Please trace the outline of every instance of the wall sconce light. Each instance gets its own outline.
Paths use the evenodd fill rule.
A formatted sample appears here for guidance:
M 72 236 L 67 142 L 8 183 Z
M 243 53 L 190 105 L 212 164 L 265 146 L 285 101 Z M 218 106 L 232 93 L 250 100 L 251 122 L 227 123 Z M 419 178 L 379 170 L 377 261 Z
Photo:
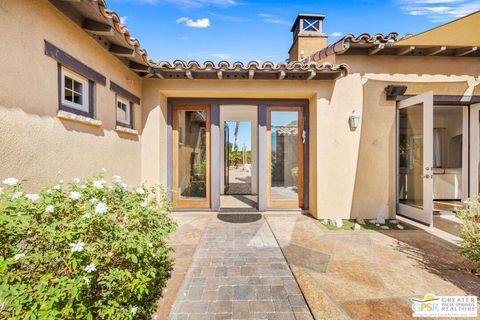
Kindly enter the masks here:
M 360 123 L 360 115 L 355 112 L 357 111 L 353 110 L 352 113 L 349 118 L 349 122 L 351 131 L 353 131 L 357 129 Z

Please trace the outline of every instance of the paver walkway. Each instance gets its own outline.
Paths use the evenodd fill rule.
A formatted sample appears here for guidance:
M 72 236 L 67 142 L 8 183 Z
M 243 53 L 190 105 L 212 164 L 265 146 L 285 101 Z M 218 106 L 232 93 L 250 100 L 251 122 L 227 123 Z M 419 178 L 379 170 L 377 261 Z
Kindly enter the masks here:
M 182 287 L 179 292 L 170 316 L 171 320 L 188 319 L 292 319 L 296 320 L 313 319 L 300 290 L 274 237 L 265 219 L 259 214 L 221 214 L 209 220 L 195 254 Z

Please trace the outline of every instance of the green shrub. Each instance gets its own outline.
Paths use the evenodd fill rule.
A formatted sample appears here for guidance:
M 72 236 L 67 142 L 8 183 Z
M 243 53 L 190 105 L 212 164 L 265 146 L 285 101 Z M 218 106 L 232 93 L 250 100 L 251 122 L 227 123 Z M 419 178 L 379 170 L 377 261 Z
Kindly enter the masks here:
M 22 188 L 22 183 L 13 178 L 3 180 L 5 187 L 0 192 L 0 319 L 142 319 L 150 316 L 170 274 L 173 262 L 169 256 L 171 250 L 166 244 L 166 239 L 175 228 L 175 223 L 170 215 L 171 205 L 167 200 L 165 191 L 161 187 L 148 188 L 144 186 L 131 189 L 116 176 L 112 185 L 108 185 L 101 175 L 92 179 L 81 181 L 77 179 L 66 185 L 60 181 L 54 186 L 43 188 L 39 194 L 26 194 Z
M 460 233 L 462 240 L 460 249 L 460 253 L 467 258 L 472 261 L 476 264 L 477 270 L 480 270 L 480 202 L 480 198 L 475 199 L 467 202 L 466 208 L 461 210 L 456 213 L 461 220 Z

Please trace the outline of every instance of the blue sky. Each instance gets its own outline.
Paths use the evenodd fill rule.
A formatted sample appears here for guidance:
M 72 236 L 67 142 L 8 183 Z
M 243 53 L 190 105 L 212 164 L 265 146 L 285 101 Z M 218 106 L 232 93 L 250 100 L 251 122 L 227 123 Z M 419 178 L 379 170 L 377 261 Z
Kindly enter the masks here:
M 220 0 L 107 0 L 109 9 L 117 11 L 132 35 L 140 40 L 141 44 L 148 51 L 150 59 L 172 61 L 176 59 L 205 61 L 210 60 L 217 62 L 224 59 L 231 61 L 246 61 L 253 60 L 278 62 L 286 60 L 292 39 L 290 27 L 298 13 L 325 13 L 324 31 L 332 42 L 349 33 L 359 34 L 365 32 L 371 33 L 396 31 L 402 35 L 406 33 L 417 33 L 480 9 L 480 0 L 386 0 L 382 1 L 366 0 L 321 1 L 293 0 L 278 1 Z

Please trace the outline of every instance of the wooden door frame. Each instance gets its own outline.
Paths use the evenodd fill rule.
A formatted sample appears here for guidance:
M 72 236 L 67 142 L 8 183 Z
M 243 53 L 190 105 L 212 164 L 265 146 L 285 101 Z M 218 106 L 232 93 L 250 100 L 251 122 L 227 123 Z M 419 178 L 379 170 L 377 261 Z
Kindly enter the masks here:
M 304 108 L 300 106 L 267 106 L 267 121 L 266 132 L 267 136 L 266 143 L 266 182 L 267 208 L 304 208 L 304 147 L 303 141 L 304 123 Z M 294 111 L 298 112 L 298 134 L 297 138 L 298 154 L 298 176 L 297 180 L 298 194 L 298 200 L 272 200 L 271 197 L 271 141 L 271 115 L 272 111 Z
M 211 200 L 210 191 L 211 186 L 210 167 L 210 161 L 211 163 L 210 154 L 211 146 L 210 133 L 211 129 L 210 124 L 210 105 L 173 105 L 172 112 L 172 179 L 173 177 L 172 186 L 173 191 L 172 198 L 174 208 L 210 208 L 210 198 Z M 206 168 L 206 198 L 202 199 L 180 199 L 178 193 L 179 175 L 178 170 L 179 143 L 178 128 L 178 111 L 206 111 L 206 161 L 207 159 Z

